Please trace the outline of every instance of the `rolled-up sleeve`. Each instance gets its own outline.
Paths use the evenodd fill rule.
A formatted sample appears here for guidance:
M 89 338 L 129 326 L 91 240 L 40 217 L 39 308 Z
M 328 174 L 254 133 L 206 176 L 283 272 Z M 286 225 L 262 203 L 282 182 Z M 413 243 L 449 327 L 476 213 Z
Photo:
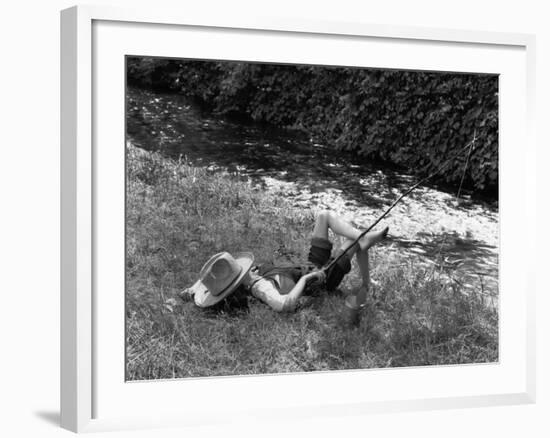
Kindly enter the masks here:
M 293 310 L 294 306 L 289 302 L 288 298 L 291 298 L 287 295 L 282 295 L 272 281 L 263 278 L 255 282 L 251 289 L 251 294 L 268 305 L 274 310 L 278 312 L 289 310 Z

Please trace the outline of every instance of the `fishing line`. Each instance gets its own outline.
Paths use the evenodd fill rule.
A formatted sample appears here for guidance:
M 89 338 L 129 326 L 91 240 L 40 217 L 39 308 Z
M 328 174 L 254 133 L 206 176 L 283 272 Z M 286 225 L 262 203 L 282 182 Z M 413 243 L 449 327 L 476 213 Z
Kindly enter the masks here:
M 440 172 L 451 162 L 461 155 L 466 149 L 470 149 L 469 156 L 473 148 L 476 139 L 475 132 L 474 134 L 474 138 L 465 146 L 450 158 L 446 160 L 433 172 L 420 180 L 398 197 L 382 215 L 356 238 L 351 245 L 350 245 L 345 249 L 336 257 L 321 269 L 326 272 L 333 266 L 363 237 L 377 225 L 383 218 L 387 216 L 392 209 L 406 196 L 423 183 L 436 175 Z
M 455 198 L 455 202 L 458 207 L 459 203 L 460 194 L 465 176 L 468 166 L 471 153 L 476 140 L 476 130 L 474 130 L 474 135 L 473 139 L 470 143 L 470 148 L 469 148 L 462 175 L 458 190 Z M 447 237 L 446 237 L 440 241 L 437 251 L 437 256 L 436 261 L 441 255 L 443 245 L 447 243 Z M 445 259 L 444 262 L 448 262 Z
M 469 151 L 466 160 L 464 168 L 459 187 L 457 192 L 456 199 L 457 204 L 459 202 L 458 201 L 462 187 L 466 172 L 468 166 L 469 160 L 474 143 L 475 145 L 476 137 L 476 132 L 474 129 L 474 137 L 471 143 Z

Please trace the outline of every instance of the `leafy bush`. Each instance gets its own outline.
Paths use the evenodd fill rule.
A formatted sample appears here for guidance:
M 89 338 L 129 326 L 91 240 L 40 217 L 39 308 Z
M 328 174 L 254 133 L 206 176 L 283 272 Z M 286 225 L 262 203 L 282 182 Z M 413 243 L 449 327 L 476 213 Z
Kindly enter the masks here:
M 209 106 L 218 114 L 243 116 L 252 120 L 305 131 L 315 139 L 343 150 L 353 151 L 367 159 L 378 159 L 406 168 L 421 175 L 429 174 L 441 165 L 458 148 L 463 147 L 476 136 L 476 146 L 466 169 L 465 183 L 478 189 L 495 191 L 498 187 L 498 79 L 497 75 L 384 70 L 376 69 L 224 62 L 171 60 L 146 58 L 128 58 L 128 78 L 130 83 L 169 88 L 183 93 Z M 463 156 L 455 160 L 441 176 L 441 180 L 450 183 L 459 182 L 462 178 L 465 160 Z

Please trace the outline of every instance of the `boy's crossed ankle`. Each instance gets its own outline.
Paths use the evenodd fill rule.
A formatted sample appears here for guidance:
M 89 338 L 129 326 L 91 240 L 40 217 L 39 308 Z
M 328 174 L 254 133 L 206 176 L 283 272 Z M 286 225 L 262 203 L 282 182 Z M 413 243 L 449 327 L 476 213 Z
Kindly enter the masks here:
M 388 236 L 389 226 L 386 227 L 380 231 L 375 231 L 367 233 L 364 237 L 360 239 L 359 244 L 362 250 L 367 249 L 383 240 Z

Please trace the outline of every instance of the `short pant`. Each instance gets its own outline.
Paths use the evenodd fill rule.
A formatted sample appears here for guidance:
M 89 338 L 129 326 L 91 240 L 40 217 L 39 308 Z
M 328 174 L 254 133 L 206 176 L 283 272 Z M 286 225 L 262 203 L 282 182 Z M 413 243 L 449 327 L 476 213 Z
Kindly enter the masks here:
M 318 237 L 313 237 L 311 240 L 311 245 L 307 260 L 318 268 L 320 268 L 338 257 L 342 253 L 341 249 L 337 250 L 332 257 L 332 242 L 327 239 Z M 340 284 L 345 275 L 351 271 L 351 260 L 346 252 L 327 272 L 326 282 L 325 286 L 327 290 L 334 291 Z

